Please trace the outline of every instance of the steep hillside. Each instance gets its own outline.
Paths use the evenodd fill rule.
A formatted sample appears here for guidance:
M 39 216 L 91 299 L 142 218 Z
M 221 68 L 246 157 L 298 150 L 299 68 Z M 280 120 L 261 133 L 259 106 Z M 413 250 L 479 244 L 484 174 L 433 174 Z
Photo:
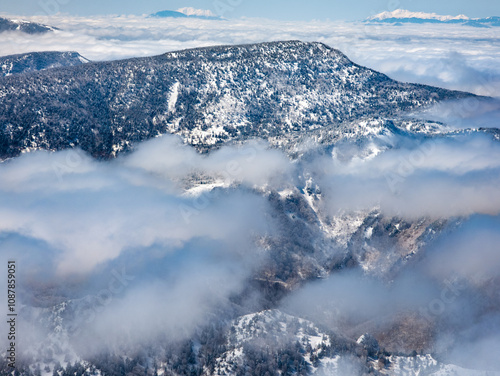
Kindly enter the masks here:
M 340 52 L 323 44 L 291 41 L 248 45 L 204 48 L 169 53 L 161 56 L 102 63 L 91 63 L 75 67 L 54 69 L 33 74 L 29 77 L 5 77 L 0 80 L 0 157 L 4 158 L 14 156 L 27 149 L 42 149 L 57 150 L 77 146 L 97 157 L 108 158 L 130 148 L 130 144 L 166 133 L 180 134 L 187 142 L 202 150 L 213 147 L 231 139 L 260 137 L 266 139 L 292 133 L 301 133 L 331 125 L 336 125 L 370 116 L 394 116 L 441 101 L 466 97 L 472 95 L 421 85 L 396 82 L 382 74 L 355 64 Z

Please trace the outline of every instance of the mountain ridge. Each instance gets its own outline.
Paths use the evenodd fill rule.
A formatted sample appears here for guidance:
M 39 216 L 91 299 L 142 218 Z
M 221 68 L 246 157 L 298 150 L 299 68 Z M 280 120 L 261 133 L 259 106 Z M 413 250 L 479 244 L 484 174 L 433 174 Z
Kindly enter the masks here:
M 176 51 L 152 57 L 106 62 L 96 62 L 32 73 L 29 80 L 19 77 L 5 77 L 0 80 L 1 103 L 4 109 L 0 112 L 0 156 L 4 158 L 14 156 L 25 150 L 41 149 L 56 150 L 78 146 L 98 158 L 111 158 L 119 152 L 130 150 L 133 143 L 167 133 L 179 134 L 188 143 L 205 151 L 231 140 L 258 137 L 265 139 L 294 132 L 304 132 L 333 124 L 338 124 L 372 116 L 395 116 L 445 100 L 474 97 L 472 94 L 416 84 L 400 83 L 383 74 L 354 63 L 339 51 L 324 44 L 295 41 L 281 41 L 246 45 L 208 47 Z M 48 90 L 56 94 L 48 98 L 44 93 Z M 19 94 L 24 91 L 30 95 Z
M 41 34 L 52 31 L 57 30 L 57 28 L 32 22 L 21 20 L 14 20 L 0 17 L 0 32 L 13 31 L 18 31 L 29 34 Z
M 78 65 L 90 62 L 78 53 L 73 51 L 62 52 L 56 51 L 45 51 L 43 52 L 34 52 L 21 54 L 9 55 L 0 57 L 0 77 L 34 72 L 61 67 Z

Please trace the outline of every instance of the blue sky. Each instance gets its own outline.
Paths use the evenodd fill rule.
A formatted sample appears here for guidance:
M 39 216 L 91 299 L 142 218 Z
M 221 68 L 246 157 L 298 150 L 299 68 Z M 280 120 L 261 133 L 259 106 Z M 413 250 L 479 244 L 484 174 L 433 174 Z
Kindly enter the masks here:
M 263 17 L 284 20 L 340 19 L 345 20 L 352 20 L 363 19 L 376 13 L 400 8 L 415 11 L 433 12 L 441 14 L 465 14 L 471 17 L 483 17 L 493 15 L 500 15 L 500 1 L 494 0 L 444 0 L 440 1 L 432 0 L 352 0 L 348 1 L 316 0 L 211 0 L 150 0 L 140 2 L 136 0 L 37 0 L 20 0 L 16 1 L 2 1 L 0 12 L 9 14 L 22 15 L 26 16 L 53 13 L 57 10 L 64 13 L 83 16 L 99 14 L 147 14 L 161 10 L 170 9 L 174 10 L 183 7 L 189 6 L 202 9 L 209 9 L 216 13 L 222 13 L 226 18 L 251 17 Z

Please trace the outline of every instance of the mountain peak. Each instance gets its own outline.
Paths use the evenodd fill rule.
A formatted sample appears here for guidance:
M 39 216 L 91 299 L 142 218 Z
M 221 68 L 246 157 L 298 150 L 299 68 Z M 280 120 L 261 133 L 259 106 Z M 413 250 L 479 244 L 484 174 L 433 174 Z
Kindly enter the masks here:
M 177 11 L 170 10 L 166 10 L 160 11 L 150 15 L 150 17 L 157 18 L 194 18 L 212 20 L 218 20 L 222 19 L 209 10 L 202 9 L 198 9 L 191 7 L 185 7 L 175 10 Z
M 307 56 L 327 56 L 334 57 L 341 60 L 343 64 L 353 64 L 342 52 L 320 42 L 306 42 L 298 40 L 284 40 L 249 44 L 200 47 L 167 53 L 163 56 L 174 58 L 189 54 L 190 55 L 196 53 L 200 57 L 208 57 L 218 59 L 224 59 L 230 56 L 233 58 L 241 57 L 250 53 L 255 57 L 258 56 L 265 57 L 280 56 L 303 60 Z
M 444 21 L 459 20 L 469 20 L 469 17 L 462 15 L 453 16 L 449 15 L 439 15 L 435 13 L 415 12 L 403 9 L 397 9 L 391 12 L 389 11 L 382 12 L 373 16 L 368 18 L 368 20 L 374 20 L 397 19 L 406 19 L 410 18 L 432 20 Z
M 203 9 L 198 9 L 191 7 L 184 7 L 176 10 L 176 11 L 184 14 L 188 16 L 193 16 L 212 17 L 217 17 L 212 11 Z

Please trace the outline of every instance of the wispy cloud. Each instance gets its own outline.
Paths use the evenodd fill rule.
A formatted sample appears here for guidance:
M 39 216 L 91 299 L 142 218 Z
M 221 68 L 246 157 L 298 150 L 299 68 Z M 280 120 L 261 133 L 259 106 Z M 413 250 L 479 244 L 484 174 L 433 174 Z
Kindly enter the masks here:
M 333 159 L 329 157 L 311 163 L 312 174 L 322 188 L 326 210 L 333 214 L 341 210 L 360 210 L 377 207 L 387 215 L 414 218 L 429 216 L 434 218 L 467 215 L 478 213 L 496 215 L 500 213 L 499 165 L 496 161 L 500 152 L 500 144 L 490 136 L 478 135 L 473 137 L 459 136 L 449 139 L 431 139 L 424 141 L 407 140 L 402 148 L 396 147 L 369 159 L 358 159 L 358 146 L 350 144 L 334 149 L 335 154 Z
M 390 280 L 383 281 L 369 277 L 357 271 L 344 270 L 333 274 L 327 279 L 310 283 L 287 297 L 282 304 L 282 309 L 293 314 L 319 322 L 336 332 L 356 337 L 368 331 L 382 339 L 381 347 L 414 349 L 419 345 L 425 351 L 438 353 L 443 361 L 473 369 L 496 371 L 498 367 L 495 351 L 499 348 L 498 333 L 500 326 L 500 317 L 498 310 L 500 299 L 494 286 L 500 276 L 499 271 L 500 262 L 496 250 L 500 227 L 499 217 L 478 216 L 464 223 L 458 232 L 443 234 L 435 245 L 426 250 L 427 256 L 415 262 L 401 274 L 392 276 Z M 385 335 L 399 325 L 402 332 Z M 412 330 L 402 329 L 412 326 Z
M 135 153 L 110 162 L 100 163 L 78 151 L 29 153 L 0 164 L 0 260 L 15 259 L 21 267 L 18 273 L 19 285 L 18 302 L 30 305 L 52 300 L 51 294 L 41 293 L 47 287 L 55 288 L 56 296 L 64 295 L 74 298 L 74 304 L 81 304 L 73 323 L 81 334 L 72 339 L 72 345 L 83 354 L 91 354 L 106 347 L 122 346 L 137 347 L 159 335 L 172 340 L 186 338 L 215 311 L 224 309 L 229 302 L 229 297 L 242 291 L 245 281 L 265 257 L 255 241 L 273 231 L 273 220 L 268 215 L 270 209 L 267 200 L 253 189 L 285 177 L 290 164 L 282 154 L 267 148 L 265 144 L 252 142 L 238 147 L 226 147 L 209 156 L 202 155 L 173 136 L 166 136 L 142 144 Z M 186 184 L 195 184 L 199 179 L 215 181 L 221 187 L 209 192 L 186 192 Z M 23 343 L 25 349 L 44 341 L 47 337 L 34 331 Z M 126 287 L 118 295 L 116 283 L 108 281 L 113 277 L 125 280 Z M 115 277 L 123 272 L 127 277 Z M 7 329 L 2 324 L 1 333 Z

